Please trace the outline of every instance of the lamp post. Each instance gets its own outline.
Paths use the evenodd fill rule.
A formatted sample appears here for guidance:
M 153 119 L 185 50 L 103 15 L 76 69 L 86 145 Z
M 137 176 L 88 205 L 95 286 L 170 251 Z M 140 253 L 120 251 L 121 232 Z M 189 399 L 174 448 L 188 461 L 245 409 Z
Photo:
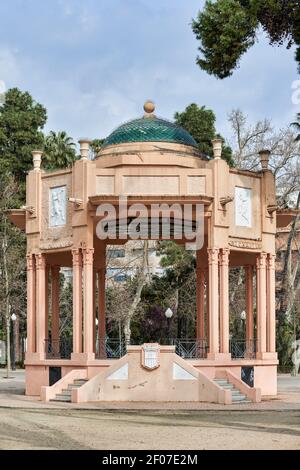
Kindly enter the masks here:
M 12 370 L 16 370 L 16 321 L 17 317 L 15 313 L 14 312 L 11 316 L 12 324 L 12 353 L 11 368 Z
M 245 339 L 245 327 L 246 313 L 244 309 L 240 314 L 241 321 L 242 323 L 242 330 L 243 340 L 240 344 L 242 351 L 243 356 L 241 357 L 246 357 L 247 347 L 247 345 Z
M 170 341 L 170 325 L 171 319 L 173 315 L 173 310 L 172 312 L 171 308 L 167 308 L 166 312 L 165 310 L 165 315 L 167 320 L 167 324 L 169 339 Z
M 242 324 L 242 333 L 244 336 L 244 328 L 245 330 L 244 326 L 246 318 L 246 313 L 244 309 L 240 314 L 240 316 Z
M 96 335 L 94 336 L 96 336 L 95 340 L 96 338 L 96 343 L 95 347 L 96 357 L 98 356 L 99 352 L 99 346 L 98 329 L 98 319 L 96 316 L 95 321 Z

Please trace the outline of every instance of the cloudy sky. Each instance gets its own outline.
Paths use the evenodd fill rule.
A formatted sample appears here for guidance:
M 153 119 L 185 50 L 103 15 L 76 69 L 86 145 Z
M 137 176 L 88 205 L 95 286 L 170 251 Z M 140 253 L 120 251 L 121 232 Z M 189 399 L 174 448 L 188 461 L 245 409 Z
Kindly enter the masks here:
M 300 105 L 292 104 L 292 82 L 298 79 L 294 51 L 270 47 L 267 40 L 261 34 L 258 44 L 247 53 L 242 60 L 239 68 L 232 77 L 221 81 L 209 76 L 196 65 L 197 42 L 191 30 L 190 23 L 205 2 L 201 0 L 0 0 L 0 83 L 8 88 L 16 86 L 31 93 L 35 99 L 45 105 L 48 111 L 48 121 L 46 130 L 65 130 L 76 140 L 84 135 L 91 138 L 104 137 L 121 122 L 141 115 L 143 102 L 149 98 L 155 101 L 157 115 L 172 119 L 175 111 L 181 111 L 191 102 L 211 108 L 216 112 L 218 129 L 226 137 L 230 136 L 226 115 L 233 108 L 241 108 L 253 121 L 266 117 L 271 118 L 275 127 L 285 126 L 294 119 L 296 112 L 300 112 Z

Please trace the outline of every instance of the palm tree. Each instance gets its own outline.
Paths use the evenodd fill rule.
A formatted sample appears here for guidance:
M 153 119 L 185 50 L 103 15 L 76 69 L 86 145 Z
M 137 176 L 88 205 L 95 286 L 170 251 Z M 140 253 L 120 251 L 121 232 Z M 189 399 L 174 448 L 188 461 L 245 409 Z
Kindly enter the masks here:
M 72 138 L 68 136 L 65 131 L 58 132 L 50 131 L 49 135 L 45 137 L 44 144 L 44 167 L 47 169 L 52 169 L 63 168 L 68 167 L 72 165 L 76 159 L 76 146 Z

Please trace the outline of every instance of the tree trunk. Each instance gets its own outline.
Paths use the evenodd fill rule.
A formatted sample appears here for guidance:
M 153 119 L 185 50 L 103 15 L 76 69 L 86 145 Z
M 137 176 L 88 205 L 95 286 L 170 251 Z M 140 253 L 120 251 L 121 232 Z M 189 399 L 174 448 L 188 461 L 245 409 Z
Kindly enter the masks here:
M 300 250 L 298 253 L 298 259 L 293 270 L 293 251 L 292 247 L 293 245 L 293 241 L 297 234 L 297 228 L 300 218 L 300 213 L 299 211 L 294 220 L 288 237 L 287 246 L 281 280 L 283 291 L 286 295 L 281 296 L 279 307 L 279 312 L 284 313 L 286 318 L 290 321 L 293 308 L 294 310 L 295 301 L 297 294 L 300 289 L 300 282 L 297 278 L 297 274 L 299 269 L 299 264 Z M 299 191 L 297 201 L 296 208 L 299 209 L 300 203 L 300 193 Z
M 10 313 L 9 290 L 9 284 L 7 264 L 7 244 L 6 233 L 5 229 L 7 228 L 5 224 L 4 231 L 4 237 L 2 242 L 3 262 L 3 267 L 5 283 L 5 313 L 6 335 L 6 354 L 7 370 L 6 377 L 9 378 L 10 374 L 11 366 L 10 343 Z
M 142 290 L 145 284 L 147 279 L 148 269 L 148 240 L 144 240 L 143 255 L 142 265 L 140 269 L 140 274 L 138 278 L 136 290 L 133 300 L 128 310 L 128 312 L 124 322 L 124 333 L 126 345 L 129 345 L 131 340 L 131 321 L 134 314 L 141 299 Z

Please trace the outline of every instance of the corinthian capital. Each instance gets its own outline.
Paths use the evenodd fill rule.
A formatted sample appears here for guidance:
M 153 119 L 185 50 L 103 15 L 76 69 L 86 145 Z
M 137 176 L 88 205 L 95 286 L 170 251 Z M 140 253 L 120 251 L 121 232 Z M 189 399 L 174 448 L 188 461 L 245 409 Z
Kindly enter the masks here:
M 268 254 L 268 259 L 267 261 L 268 269 L 275 269 L 275 258 L 276 258 L 274 254 Z
M 208 263 L 211 264 L 218 264 L 218 261 L 219 249 L 214 248 L 210 248 L 206 251 L 208 251 Z
M 46 268 L 45 256 L 42 254 L 40 253 L 35 255 L 36 265 L 36 269 L 41 269 L 41 270 Z
M 265 253 L 260 253 L 260 254 L 257 258 L 256 263 L 257 269 L 261 269 L 266 267 L 267 254 Z
M 83 261 L 84 265 L 92 265 L 93 263 L 93 259 L 94 249 L 92 248 L 84 248 L 83 251 Z
M 27 271 L 33 270 L 34 266 L 34 255 L 32 254 L 28 254 L 26 255 L 27 265 Z
M 81 253 L 79 249 L 78 248 L 76 249 L 72 249 L 72 260 L 73 266 L 77 266 L 81 265 Z
M 228 265 L 229 263 L 229 256 L 230 250 L 226 248 L 222 249 L 221 248 L 219 255 L 219 263 L 222 265 Z

